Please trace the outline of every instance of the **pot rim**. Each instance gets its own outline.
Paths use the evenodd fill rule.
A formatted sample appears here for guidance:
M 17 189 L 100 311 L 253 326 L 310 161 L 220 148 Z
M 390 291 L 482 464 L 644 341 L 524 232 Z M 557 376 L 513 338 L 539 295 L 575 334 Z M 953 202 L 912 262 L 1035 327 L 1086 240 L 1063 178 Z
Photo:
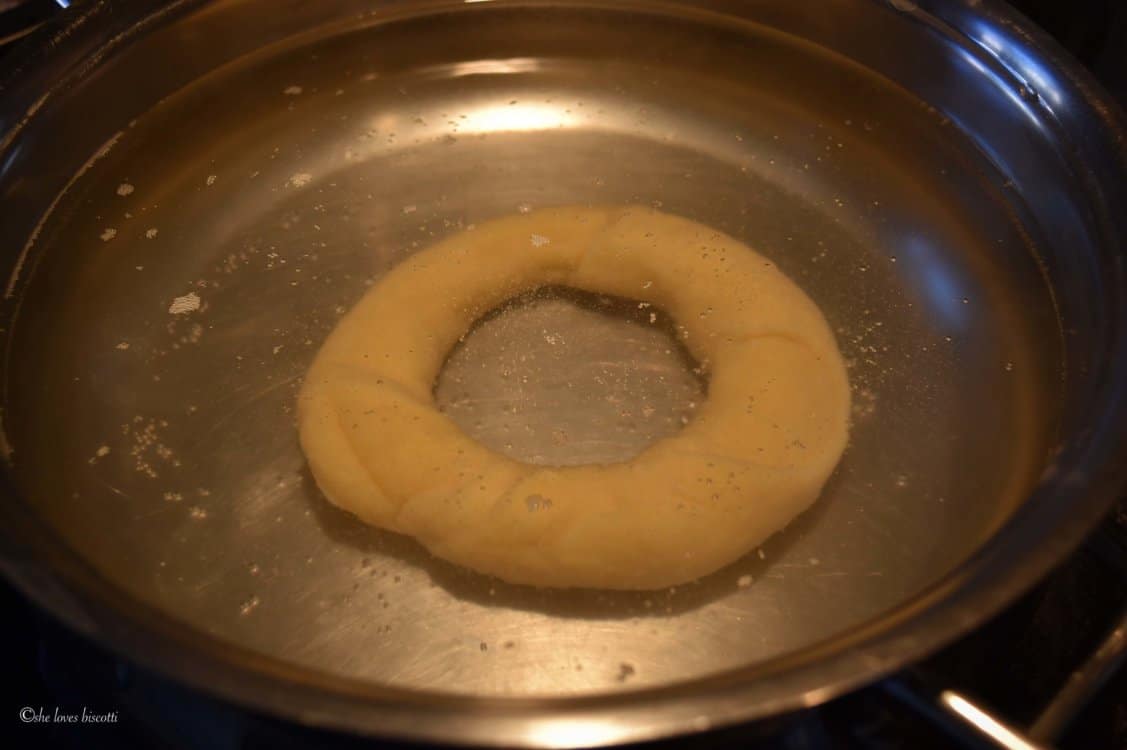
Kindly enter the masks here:
M 0 572 L 32 600 L 71 627 L 133 662 L 210 694 L 301 724 L 355 731 L 378 736 L 468 744 L 539 747 L 608 745 L 717 728 L 818 704 L 888 674 L 932 652 L 984 622 L 1031 587 L 1083 540 L 1127 487 L 1127 465 L 1120 447 L 1127 444 L 1127 273 L 1120 262 L 1117 277 L 1109 279 L 1112 338 L 1093 422 L 1083 444 L 1066 444 L 1029 498 L 976 553 L 923 593 L 881 617 L 802 650 L 742 668 L 680 683 L 620 692 L 556 698 L 489 698 L 388 687 L 312 671 L 211 638 L 126 594 L 79 559 L 46 524 L 18 502 L 0 503 Z M 1076 101 L 1097 114 L 1098 130 L 1122 176 L 1127 174 L 1127 129 L 1122 111 L 1081 66 L 1015 10 L 994 1 L 940 0 L 919 4 L 888 0 L 895 8 L 944 29 L 951 40 L 976 56 L 990 55 L 965 20 L 974 18 L 976 28 L 1005 28 L 1026 55 L 1060 74 Z M 188 13 L 208 0 L 177 0 L 134 24 L 128 34 L 105 42 L 98 25 L 112 15 L 108 3 L 96 2 L 53 20 L 32 35 L 29 59 L 40 68 L 18 70 L 18 90 L 64 91 L 55 67 L 101 57 L 112 45 L 124 44 L 171 14 Z M 27 102 L 28 114 L 0 137 L 0 160 L 34 116 L 39 100 Z M 703 5 L 687 0 L 630 3 L 631 7 L 678 8 Z M 1110 252 L 1122 254 L 1127 220 L 1121 220 L 1112 239 Z M 17 498 L 12 479 L 4 472 L 0 492 Z M 445 1 L 419 4 L 419 13 L 452 6 Z M 1112 185 L 1112 195 L 1122 195 L 1125 189 Z

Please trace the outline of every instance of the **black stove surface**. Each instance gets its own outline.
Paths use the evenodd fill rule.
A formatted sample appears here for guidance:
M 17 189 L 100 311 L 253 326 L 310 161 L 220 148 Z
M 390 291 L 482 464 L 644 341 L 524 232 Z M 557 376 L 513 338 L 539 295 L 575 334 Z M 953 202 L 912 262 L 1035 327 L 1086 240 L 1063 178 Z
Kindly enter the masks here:
M 651 743 L 637 748 L 784 748 L 790 750 L 991 747 L 933 708 L 940 690 L 952 690 L 1015 727 L 1029 727 L 1060 693 L 1073 671 L 1094 653 L 1127 610 L 1127 500 L 1070 559 L 1021 600 L 979 630 L 904 673 L 819 707 L 772 720 L 673 742 Z M 0 630 L 5 655 L 0 706 L 0 740 L 5 747 L 98 750 L 130 748 L 244 750 L 372 747 L 371 743 L 293 726 L 240 710 L 174 684 L 107 653 L 35 609 L 16 591 L 0 582 Z M 1127 0 L 1024 0 L 1013 3 L 1056 37 L 1095 72 L 1124 105 L 1127 98 Z M 1120 669 L 1076 713 L 1055 742 L 1062 750 L 1127 749 L 1127 669 Z M 420 747 L 381 742 L 380 748 Z M 62 716 L 75 716 L 74 723 L 58 720 Z M 18 54 L 18 48 L 0 54 Z

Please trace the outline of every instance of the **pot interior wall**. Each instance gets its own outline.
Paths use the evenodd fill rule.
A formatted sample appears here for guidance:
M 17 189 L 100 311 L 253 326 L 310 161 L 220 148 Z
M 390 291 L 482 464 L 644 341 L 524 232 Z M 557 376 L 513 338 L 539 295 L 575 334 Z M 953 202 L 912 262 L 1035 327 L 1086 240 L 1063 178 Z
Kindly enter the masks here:
M 12 201 L 48 201 L 102 142 L 110 144 L 71 184 L 40 228 L 13 289 L 19 304 L 9 343 L 4 423 L 21 496 L 100 572 L 133 595 L 224 640 L 315 669 L 396 686 L 480 694 L 571 695 L 687 680 L 797 651 L 876 617 L 925 590 L 972 553 L 1026 496 L 1056 439 L 1063 403 L 1064 355 L 1052 288 L 1086 283 L 1082 273 L 1049 284 L 1044 269 L 1061 263 L 996 154 L 985 153 L 953 120 L 887 78 L 769 26 L 603 9 L 485 7 L 354 20 L 253 52 L 237 34 L 201 36 L 256 4 L 216 4 L 210 12 L 188 13 L 113 57 L 51 105 L 20 159 L 44 158 L 52 136 L 72 131 L 97 96 L 135 82 L 116 116 L 95 111 L 86 147 L 64 142 L 57 160 L 19 185 L 3 176 Z M 436 561 L 410 540 L 366 527 L 325 503 L 304 466 L 294 427 L 295 396 L 302 374 L 333 324 L 388 267 L 443 236 L 491 217 L 563 203 L 651 205 L 716 226 L 770 256 L 821 305 L 850 364 L 854 406 L 850 447 L 818 504 L 760 550 L 696 584 L 653 593 L 559 592 L 509 586 Z M 558 300 L 505 312 L 453 366 L 462 391 L 441 395 L 483 440 L 526 447 L 538 439 L 557 462 L 611 458 L 661 434 L 691 409 L 692 386 L 635 388 L 649 372 L 684 378 L 683 365 L 631 321 L 590 315 Z M 560 406 L 560 383 L 604 377 L 605 392 L 589 384 L 584 410 Z M 165 79 L 142 63 L 158 50 L 187 58 Z M 550 437 L 567 419 L 606 424 L 561 444 Z M 511 351 L 538 352 L 539 365 L 508 361 L 489 344 L 507 341 Z M 875 21 L 893 23 L 895 9 L 862 4 Z M 176 79 L 235 59 L 190 83 Z M 486 397 L 506 393 L 502 419 Z M 914 28 L 920 48 L 940 42 Z M 323 19 L 349 3 L 324 4 Z M 630 408 L 604 403 L 616 391 Z

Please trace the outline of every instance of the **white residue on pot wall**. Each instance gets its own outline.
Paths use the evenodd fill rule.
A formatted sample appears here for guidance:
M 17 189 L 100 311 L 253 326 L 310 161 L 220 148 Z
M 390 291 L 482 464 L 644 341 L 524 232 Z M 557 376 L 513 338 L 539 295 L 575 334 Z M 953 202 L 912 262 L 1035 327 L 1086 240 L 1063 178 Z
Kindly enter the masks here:
M 201 304 L 201 299 L 194 291 L 174 299 L 168 309 L 168 313 L 176 315 L 189 313 L 198 310 Z

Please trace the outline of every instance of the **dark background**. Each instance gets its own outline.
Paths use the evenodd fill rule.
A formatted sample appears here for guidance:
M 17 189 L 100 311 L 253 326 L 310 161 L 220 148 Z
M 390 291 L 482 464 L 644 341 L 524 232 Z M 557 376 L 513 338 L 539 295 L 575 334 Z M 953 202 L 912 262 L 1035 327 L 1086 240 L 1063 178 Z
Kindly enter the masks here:
M 6 747 L 89 749 L 150 748 L 296 748 L 310 742 L 317 746 L 354 746 L 352 741 L 342 741 L 243 715 L 135 669 L 70 633 L 31 606 L 21 595 L 0 581 L 0 742 Z M 1127 537 L 1127 517 L 1121 504 L 1120 516 L 1110 522 L 1109 542 L 1102 537 L 1001 618 L 959 646 L 961 657 L 940 655 L 923 666 L 923 671 L 944 669 L 941 681 L 974 684 L 973 690 L 991 695 L 993 705 L 1017 721 L 1044 698 L 1038 694 L 1051 688 L 1084 654 L 1107 627 L 1098 613 L 1115 610 L 1122 604 L 1127 571 L 1121 569 L 1127 550 L 1118 548 Z M 769 747 L 793 748 L 950 747 L 953 742 L 914 717 L 895 719 L 886 690 L 874 688 L 833 704 L 813 717 L 804 715 L 755 729 L 694 739 L 692 747 L 744 747 L 763 738 Z M 1097 76 L 1122 104 L 1127 106 L 1127 0 L 1014 0 L 1013 4 L 1051 34 Z M 1063 744 L 1065 748 L 1127 748 L 1127 675 L 1121 674 L 1079 720 Z M 59 10 L 50 0 L 0 0 L 0 70 L 20 55 L 20 36 Z M 119 723 L 99 726 L 23 725 L 17 715 L 25 705 L 51 713 L 56 705 L 65 712 L 119 712 Z M 1023 659 L 1042 663 L 1022 672 L 1012 663 Z M 1065 648 L 1064 628 L 1073 638 Z
M 1011 0 L 1010 4 L 1016 7 L 1049 33 L 1092 71 L 1116 97 L 1122 106 L 1127 105 L 1127 0 Z

